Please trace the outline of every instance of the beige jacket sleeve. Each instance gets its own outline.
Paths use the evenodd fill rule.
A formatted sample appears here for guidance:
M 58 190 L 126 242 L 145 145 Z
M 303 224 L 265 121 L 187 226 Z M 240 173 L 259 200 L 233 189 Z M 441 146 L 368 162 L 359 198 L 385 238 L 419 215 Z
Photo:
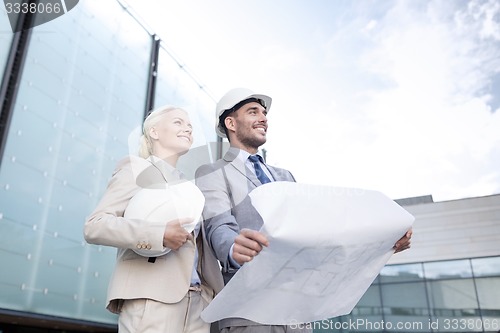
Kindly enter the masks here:
M 147 162 L 136 157 L 128 157 L 121 160 L 118 164 L 115 170 L 104 194 L 96 208 L 87 219 L 84 226 L 84 238 L 89 243 L 127 249 L 134 249 L 139 247 L 151 249 L 153 251 L 161 251 L 164 249 L 163 244 L 163 237 L 167 221 L 159 223 L 153 223 L 142 220 L 130 219 L 123 218 L 124 213 L 130 200 L 141 188 L 136 184 L 137 164 Z

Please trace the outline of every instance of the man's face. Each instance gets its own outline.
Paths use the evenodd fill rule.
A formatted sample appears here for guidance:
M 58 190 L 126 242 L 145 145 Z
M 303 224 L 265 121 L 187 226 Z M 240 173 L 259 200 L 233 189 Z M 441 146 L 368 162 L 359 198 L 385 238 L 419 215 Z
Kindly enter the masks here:
M 266 142 L 266 135 L 268 126 L 267 123 L 267 111 L 262 105 L 256 102 L 250 102 L 241 107 L 226 118 L 226 125 L 229 131 L 233 133 L 231 140 L 231 144 L 238 146 L 241 148 L 248 148 L 251 150 L 256 150 Z

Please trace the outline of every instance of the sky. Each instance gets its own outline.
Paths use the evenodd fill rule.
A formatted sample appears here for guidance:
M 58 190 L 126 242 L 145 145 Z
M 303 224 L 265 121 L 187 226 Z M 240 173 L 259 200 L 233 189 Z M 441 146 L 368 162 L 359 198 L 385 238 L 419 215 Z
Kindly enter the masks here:
M 500 2 L 496 0 L 469 1 L 455 0 L 377 0 L 251 0 L 126 0 L 129 6 L 145 21 L 216 99 L 233 87 L 246 87 L 271 96 L 274 100 L 268 116 L 268 141 L 264 146 L 269 164 L 291 170 L 298 182 L 378 190 L 393 199 L 432 195 L 435 202 L 496 194 L 500 194 Z

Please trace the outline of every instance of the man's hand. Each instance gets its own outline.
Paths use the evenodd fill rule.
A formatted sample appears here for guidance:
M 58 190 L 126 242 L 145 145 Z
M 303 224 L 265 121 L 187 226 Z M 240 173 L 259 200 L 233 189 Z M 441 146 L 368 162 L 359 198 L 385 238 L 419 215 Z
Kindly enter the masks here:
M 267 247 L 269 243 L 266 236 L 259 232 L 254 230 L 246 229 L 242 229 L 239 234 L 236 238 L 234 244 L 232 258 L 240 265 L 250 261 L 263 249 L 263 245 Z
M 398 240 L 393 247 L 394 251 L 394 253 L 397 253 L 405 250 L 410 248 L 411 242 L 412 232 L 412 228 L 410 228 L 405 234 L 405 235 Z
M 163 238 L 163 246 L 169 248 L 173 250 L 177 250 L 189 240 L 193 238 L 192 234 L 186 231 L 183 227 L 184 224 L 188 224 L 192 222 L 192 220 L 187 218 L 179 219 L 173 220 L 168 222 L 166 226 Z

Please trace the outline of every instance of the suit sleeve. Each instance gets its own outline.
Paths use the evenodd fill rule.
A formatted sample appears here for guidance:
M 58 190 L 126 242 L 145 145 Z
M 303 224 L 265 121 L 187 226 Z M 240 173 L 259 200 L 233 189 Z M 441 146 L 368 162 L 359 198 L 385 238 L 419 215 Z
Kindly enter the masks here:
M 137 247 L 138 244 L 149 244 L 152 251 L 159 251 L 163 250 L 163 236 L 167 221 L 160 223 L 151 223 L 146 221 L 134 219 L 127 219 L 123 217 L 126 208 L 130 199 L 141 189 L 136 184 L 130 160 L 126 158 L 119 163 L 110 181 L 104 194 L 96 208 L 87 219 L 84 226 L 84 237 L 87 242 L 93 244 L 132 249 Z
M 232 214 L 232 207 L 230 194 L 223 175 L 222 168 L 215 165 L 203 165 L 196 172 L 196 184 L 205 196 L 205 206 L 203 212 L 204 224 L 208 243 L 214 251 L 218 260 L 220 261 L 224 271 L 228 272 L 231 268 L 229 261 L 229 252 L 234 241 L 240 230 L 235 218 Z
M 290 171 L 285 169 L 274 167 L 272 167 L 272 171 L 273 170 L 275 174 L 275 178 L 280 181 L 285 181 L 296 182 L 296 181 L 294 177 Z

